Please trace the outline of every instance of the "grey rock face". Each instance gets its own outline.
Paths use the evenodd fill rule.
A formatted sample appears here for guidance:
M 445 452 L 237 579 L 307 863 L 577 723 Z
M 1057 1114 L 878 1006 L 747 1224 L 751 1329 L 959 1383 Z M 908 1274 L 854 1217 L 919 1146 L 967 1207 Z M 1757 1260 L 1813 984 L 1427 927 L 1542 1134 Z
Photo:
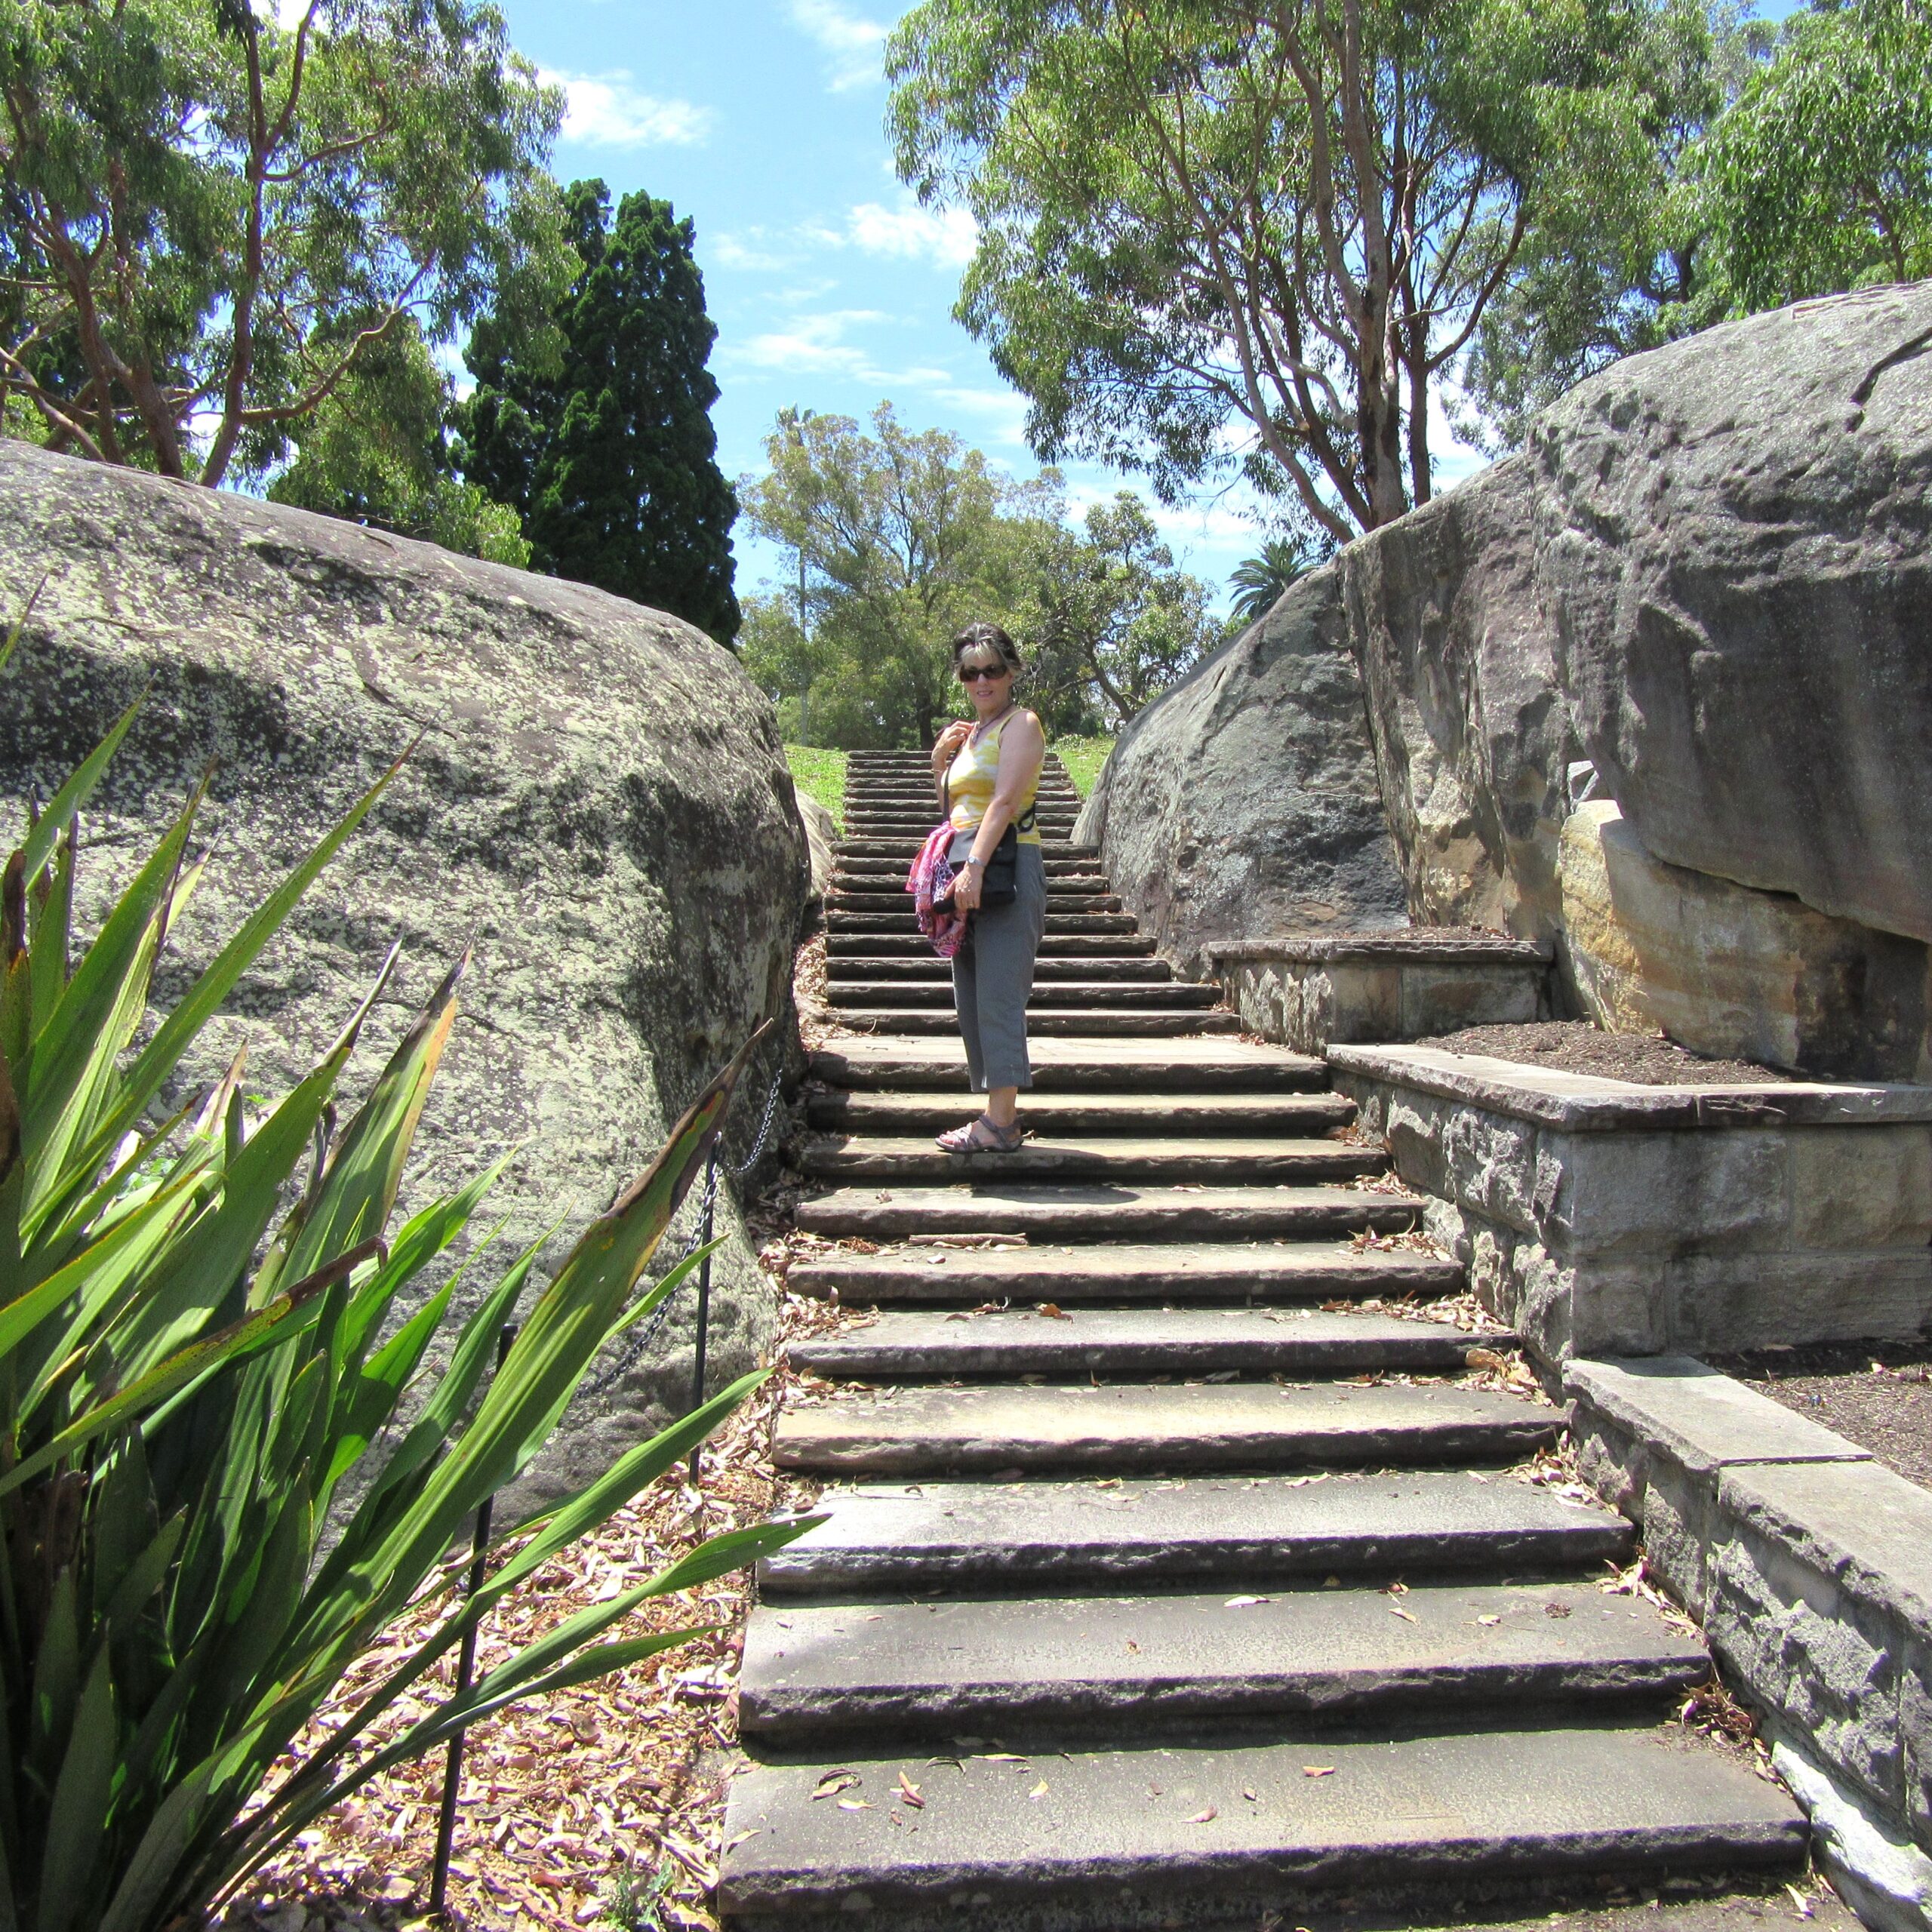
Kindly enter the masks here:
M 1208 944 L 1269 937 L 1285 930 L 1379 928 L 1404 922 L 1403 882 L 1383 819 L 1358 670 L 1348 644 L 1338 570 L 1331 566 L 1300 580 L 1266 617 L 1141 712 L 1122 734 L 1074 831 L 1076 841 L 1099 843 L 1123 900 L 1181 972 L 1201 977 Z
M 1557 666 L 1589 755 L 1651 854 L 1669 863 L 1799 897 L 1812 907 L 1892 933 L 1932 940 L 1932 282 L 1811 302 L 1729 325 L 1623 363 L 1580 386 L 1537 423 L 1525 455 L 1534 469 L 1538 568 Z
M 508 1149 L 520 1149 L 481 1219 L 506 1216 L 505 1257 L 562 1219 L 544 1258 L 550 1266 L 656 1151 L 665 1127 L 764 1015 L 786 1013 L 792 944 L 809 890 L 804 836 L 771 709 L 727 652 L 679 621 L 588 588 L 485 564 L 303 512 L 0 442 L 0 613 L 11 618 L 46 578 L 18 657 L 0 679 L 0 814 L 17 827 L 30 789 L 45 798 L 145 685 L 148 702 L 84 825 L 82 925 L 90 925 L 210 760 L 215 768 L 202 832 L 217 848 L 162 975 L 165 1003 L 361 791 L 421 734 L 401 775 L 215 1023 L 185 1086 L 247 1043 L 252 1094 L 275 1095 L 309 1068 L 399 939 L 404 962 L 346 1082 L 359 1097 L 419 1001 L 467 943 L 475 949 L 460 1014 L 405 1182 L 404 1211 L 454 1187 Z M 572 1414 L 545 1466 L 544 1487 L 602 1468 L 617 1447 L 683 1408 L 691 1335 L 688 1303 L 648 1355 Z M 713 1377 L 742 1371 L 770 1331 L 770 1298 L 728 1198 L 720 1203 L 733 1241 L 715 1264 Z M 749 1073 L 733 1131 L 743 1152 L 782 1049 Z

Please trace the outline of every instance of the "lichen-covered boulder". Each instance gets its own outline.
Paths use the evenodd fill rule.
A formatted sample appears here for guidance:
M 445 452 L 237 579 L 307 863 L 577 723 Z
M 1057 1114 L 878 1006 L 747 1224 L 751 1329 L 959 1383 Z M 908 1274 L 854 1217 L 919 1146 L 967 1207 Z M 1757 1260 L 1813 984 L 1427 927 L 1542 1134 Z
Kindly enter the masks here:
M 1140 713 L 1121 734 L 1075 826 L 1075 840 L 1099 844 L 1118 892 L 1180 971 L 1201 977 L 1209 946 L 1269 938 L 1284 931 L 1379 929 L 1404 923 L 1403 883 L 1383 818 L 1358 669 L 1348 645 L 1337 568 L 1331 565 L 1300 580 L 1267 614 Z
M 765 1015 L 788 1022 L 755 1068 L 734 1121 L 734 1145 L 743 1150 L 789 1029 L 789 968 L 808 888 L 804 835 L 771 708 L 731 655 L 683 622 L 587 589 L 232 494 L 0 443 L 0 616 L 11 617 L 40 586 L 18 654 L 0 679 L 0 809 L 11 824 L 45 797 L 144 686 L 140 720 L 84 823 L 82 923 L 103 903 L 206 768 L 214 771 L 202 835 L 214 862 L 177 929 L 158 989 L 163 1004 L 307 847 L 400 754 L 410 756 L 391 789 L 211 1029 L 195 1076 L 246 1042 L 249 1091 L 271 1095 L 299 1076 L 340 1029 L 393 942 L 403 963 L 348 1081 L 352 1096 L 379 1066 L 414 1006 L 466 946 L 475 949 L 457 1023 L 405 1181 L 405 1209 L 516 1150 L 483 1219 L 507 1217 L 504 1252 L 560 1223 L 545 1260 L 551 1264 L 648 1161 L 671 1119 Z M 662 1335 L 593 1398 L 581 1400 L 544 1467 L 545 1486 L 603 1467 L 617 1447 L 685 1406 L 692 1338 L 688 1297 Z M 728 1195 L 722 1200 L 711 1357 L 713 1380 L 746 1367 L 768 1337 L 774 1311 Z
M 1666 862 L 1801 899 L 1812 908 L 1892 933 L 1932 940 L 1932 282 L 1918 282 L 1807 303 L 1724 326 L 1620 364 L 1579 387 L 1537 423 L 1527 444 L 1537 503 L 1537 568 L 1559 673 L 1589 754 L 1650 854 Z

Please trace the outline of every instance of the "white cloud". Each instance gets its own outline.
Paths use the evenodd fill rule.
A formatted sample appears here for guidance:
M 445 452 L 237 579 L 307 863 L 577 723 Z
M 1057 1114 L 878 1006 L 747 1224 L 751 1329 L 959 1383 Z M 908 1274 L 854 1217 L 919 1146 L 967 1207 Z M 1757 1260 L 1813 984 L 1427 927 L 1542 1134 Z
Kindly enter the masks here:
M 851 327 L 884 321 L 890 318 L 878 311 L 849 309 L 792 315 L 777 329 L 757 335 L 721 352 L 721 360 L 771 372 L 790 375 L 841 375 L 872 383 L 888 380 L 863 349 L 843 339 Z
M 875 202 L 861 205 L 851 210 L 843 240 L 869 254 L 926 260 L 942 266 L 963 266 L 971 260 L 977 244 L 974 223 L 967 210 L 955 208 L 937 211 L 921 207 L 908 196 L 894 209 Z
M 557 69 L 540 69 L 540 77 L 546 84 L 561 86 L 567 95 L 563 137 L 590 146 L 620 148 L 663 145 L 686 146 L 701 143 L 708 137 L 714 118 L 711 109 L 681 99 L 660 99 L 635 87 L 629 70 L 620 69 L 596 74 L 577 73 Z
M 882 49 L 888 29 L 885 23 L 860 17 L 835 0 L 789 0 L 788 11 L 795 26 L 814 41 L 828 56 L 827 81 L 832 91 L 844 91 L 872 84 L 882 78 Z
M 781 239 L 774 246 L 773 238 L 762 226 L 754 226 L 739 232 L 719 234 L 711 239 L 707 251 L 715 265 L 726 269 L 752 271 L 776 271 L 795 266 L 800 259 L 797 249 L 787 247 Z

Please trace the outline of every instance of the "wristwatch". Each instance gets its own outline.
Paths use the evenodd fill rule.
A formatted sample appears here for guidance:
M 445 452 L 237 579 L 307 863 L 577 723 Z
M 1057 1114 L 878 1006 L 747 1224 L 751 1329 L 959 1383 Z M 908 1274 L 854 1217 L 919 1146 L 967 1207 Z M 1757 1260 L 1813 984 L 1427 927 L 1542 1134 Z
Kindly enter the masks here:
M 977 868 L 983 872 L 986 868 L 986 860 L 974 856 L 970 856 L 964 863 L 968 868 Z

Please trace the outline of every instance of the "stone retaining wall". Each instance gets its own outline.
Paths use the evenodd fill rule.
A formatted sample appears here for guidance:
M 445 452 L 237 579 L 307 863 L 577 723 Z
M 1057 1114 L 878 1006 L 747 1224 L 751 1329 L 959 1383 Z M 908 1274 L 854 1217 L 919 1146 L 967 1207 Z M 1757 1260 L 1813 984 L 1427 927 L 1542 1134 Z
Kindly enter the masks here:
M 1884 1468 L 1855 1444 L 1692 1358 L 1669 1355 L 1638 1361 L 1573 1361 L 1564 1374 L 1580 1462 L 1592 1486 L 1640 1526 L 1647 1563 L 1661 1582 L 1699 1619 L 1727 1675 L 1761 1715 L 1777 1767 L 1811 1814 L 1821 1857 L 1861 1918 L 1888 1932 L 1922 1932 L 1932 1925 L 1932 1493 Z
M 1432 1198 L 1425 1225 L 1468 1269 L 1472 1287 L 1546 1363 L 1591 1355 L 1915 1335 L 1932 1325 L 1932 1088 L 1798 1084 L 1715 1088 L 1651 1088 L 1422 1048 L 1343 1047 L 1329 1054 L 1337 1086 L 1358 1102 L 1363 1128 L 1387 1140 L 1400 1178 Z

